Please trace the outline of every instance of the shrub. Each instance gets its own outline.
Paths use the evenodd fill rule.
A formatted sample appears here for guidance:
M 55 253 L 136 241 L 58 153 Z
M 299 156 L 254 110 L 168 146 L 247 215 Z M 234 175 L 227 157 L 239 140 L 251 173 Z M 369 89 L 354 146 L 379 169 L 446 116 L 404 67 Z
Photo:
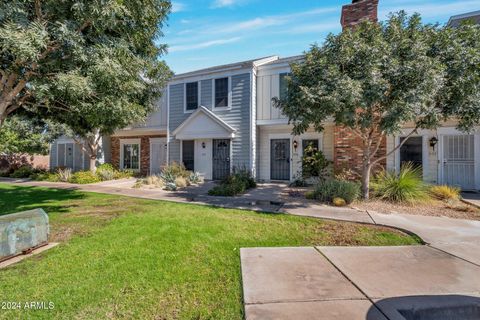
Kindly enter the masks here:
M 58 173 L 48 172 L 41 172 L 33 175 L 32 178 L 34 180 L 41 181 L 58 182 L 60 181 Z
M 256 187 L 256 183 L 248 170 L 244 169 L 235 170 L 235 172 L 222 181 L 220 184 L 209 190 L 208 194 L 215 196 L 234 196 L 243 193 L 247 190 Z
M 183 164 L 179 164 L 179 163 L 174 162 L 169 165 L 164 167 L 162 171 L 162 174 L 166 174 L 173 175 L 175 178 L 178 177 L 188 178 L 190 174 L 190 171 L 186 170 L 186 169 Z
M 188 183 L 187 184 L 187 179 L 183 177 L 179 176 L 177 177 L 176 177 L 175 181 L 175 185 L 179 188 L 183 188 L 187 187 Z
M 160 174 L 160 178 L 164 181 L 165 184 L 171 183 L 169 184 L 175 184 L 176 177 L 172 172 L 166 171 L 167 172 L 163 172 Z
M 315 192 L 313 191 L 307 191 L 305 194 L 305 198 L 310 200 L 314 200 L 315 198 Z
M 333 180 L 327 180 L 317 184 L 313 192 L 315 199 L 324 202 L 332 203 L 334 198 L 343 198 L 348 205 L 359 197 L 358 196 L 360 193 L 360 186 L 356 183 L 347 181 Z
M 138 179 L 135 183 L 133 187 L 135 188 L 139 188 L 144 185 L 151 186 L 157 188 L 163 188 L 165 184 L 163 180 L 157 175 L 150 175 L 145 178 L 141 179 Z
M 90 171 L 78 171 L 73 174 L 69 180 L 69 182 L 79 184 L 87 184 L 99 182 L 101 181 L 99 177 L 95 174 Z
M 116 174 L 117 170 L 110 164 L 108 163 L 104 163 L 97 167 L 96 171 L 96 175 L 103 181 L 113 180 L 116 178 Z
M 339 197 L 335 197 L 332 201 L 333 205 L 338 207 L 342 207 L 346 205 L 346 201 L 342 198 Z
M 428 190 L 426 185 L 423 180 L 421 170 L 417 167 L 410 163 L 406 163 L 401 169 L 399 173 L 384 171 L 378 174 L 373 180 L 371 186 L 374 196 L 381 199 L 394 202 L 404 202 L 411 203 L 428 199 Z
M 203 177 L 200 176 L 199 172 L 191 172 L 188 178 L 189 182 L 192 184 L 198 184 L 203 183 Z
M 22 166 L 17 169 L 11 174 L 10 173 L 10 177 L 15 178 L 28 178 L 32 175 L 33 175 L 35 171 L 34 170 L 31 166 L 25 165 L 27 166 Z
M 135 177 L 138 174 L 134 171 L 129 169 L 124 169 L 126 170 L 115 171 L 115 178 L 113 179 L 122 179 Z
M 72 170 L 69 168 L 59 168 L 57 171 L 58 179 L 59 181 L 64 182 L 70 182 L 70 181 L 72 177 Z
M 307 187 L 308 184 L 307 183 L 302 177 L 297 177 L 294 181 L 289 184 L 290 187 Z
M 168 182 L 170 183 L 166 183 L 164 189 L 168 191 L 176 191 L 177 189 L 177 187 L 175 183 Z
M 430 187 L 429 192 L 434 198 L 441 200 L 458 200 L 460 197 L 460 188 L 453 187 L 445 185 L 436 185 Z
M 302 175 L 305 180 L 312 177 L 319 177 L 323 179 L 327 176 L 327 169 L 330 163 L 325 157 L 322 151 L 318 150 L 312 145 L 308 145 L 305 149 L 303 153 L 302 160 Z

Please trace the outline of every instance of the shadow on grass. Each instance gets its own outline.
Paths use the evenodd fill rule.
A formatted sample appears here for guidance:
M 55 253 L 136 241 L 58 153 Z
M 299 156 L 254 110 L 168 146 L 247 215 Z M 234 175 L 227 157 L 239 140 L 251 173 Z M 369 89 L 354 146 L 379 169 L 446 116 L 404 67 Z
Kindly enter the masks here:
M 72 207 L 76 205 L 64 201 L 71 200 L 77 200 L 86 197 L 83 193 L 73 190 L 43 188 L 19 186 L 9 186 L 5 188 L 0 188 L 0 215 L 2 215 L 37 208 L 43 208 L 47 213 L 58 212 L 68 212 L 70 207 Z

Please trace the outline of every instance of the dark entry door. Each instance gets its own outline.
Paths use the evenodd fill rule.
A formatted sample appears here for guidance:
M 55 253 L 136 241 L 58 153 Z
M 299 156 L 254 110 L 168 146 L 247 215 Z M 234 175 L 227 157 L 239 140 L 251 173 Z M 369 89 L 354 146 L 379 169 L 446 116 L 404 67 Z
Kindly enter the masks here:
M 213 139 L 213 180 L 221 180 L 225 178 L 229 175 L 230 171 L 230 139 Z
M 410 137 L 402 146 L 400 149 L 400 165 L 402 166 L 407 163 L 412 163 L 416 167 L 422 170 L 423 160 L 423 149 L 422 145 L 423 137 Z M 400 138 L 401 144 L 405 138 Z
M 272 139 L 271 142 L 271 175 L 270 173 L 271 180 L 290 180 L 290 139 Z

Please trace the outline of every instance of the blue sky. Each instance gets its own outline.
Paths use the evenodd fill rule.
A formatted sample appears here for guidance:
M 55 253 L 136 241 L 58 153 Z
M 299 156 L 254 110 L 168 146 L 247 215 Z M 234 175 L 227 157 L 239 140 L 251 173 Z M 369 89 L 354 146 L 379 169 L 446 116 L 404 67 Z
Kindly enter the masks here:
M 278 55 L 282 57 L 297 55 L 308 49 L 314 42 L 321 43 L 327 34 L 341 32 L 340 22 L 341 6 L 352 1 L 345 0 L 194 0 L 176 0 L 172 2 L 173 8 L 168 21 L 168 25 L 164 29 L 165 37 L 161 40 L 169 45 L 169 53 L 163 57 L 175 74 L 212 66 L 272 55 Z M 435 22 L 446 23 L 451 15 L 480 10 L 480 0 L 429 0 L 425 1 L 411 0 L 380 0 L 379 17 L 383 21 L 389 13 L 404 9 L 409 13 L 420 12 L 425 22 Z

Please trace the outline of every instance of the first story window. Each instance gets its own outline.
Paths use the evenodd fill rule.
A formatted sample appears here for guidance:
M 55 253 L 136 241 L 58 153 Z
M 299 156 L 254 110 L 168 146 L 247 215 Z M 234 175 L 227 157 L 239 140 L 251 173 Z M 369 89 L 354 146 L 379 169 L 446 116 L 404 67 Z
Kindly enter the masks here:
M 198 82 L 192 82 L 190 83 L 186 83 L 186 111 L 190 111 L 194 110 L 198 108 Z
M 192 171 L 194 171 L 194 140 L 183 140 L 182 143 L 182 160 L 183 164 L 187 170 Z
M 138 170 L 140 169 L 140 145 L 138 144 L 123 144 L 122 149 L 123 147 L 123 169 Z
M 215 108 L 224 108 L 228 107 L 228 103 L 229 83 L 229 79 L 227 76 L 226 78 L 222 78 L 216 79 L 214 81 L 214 104 Z

